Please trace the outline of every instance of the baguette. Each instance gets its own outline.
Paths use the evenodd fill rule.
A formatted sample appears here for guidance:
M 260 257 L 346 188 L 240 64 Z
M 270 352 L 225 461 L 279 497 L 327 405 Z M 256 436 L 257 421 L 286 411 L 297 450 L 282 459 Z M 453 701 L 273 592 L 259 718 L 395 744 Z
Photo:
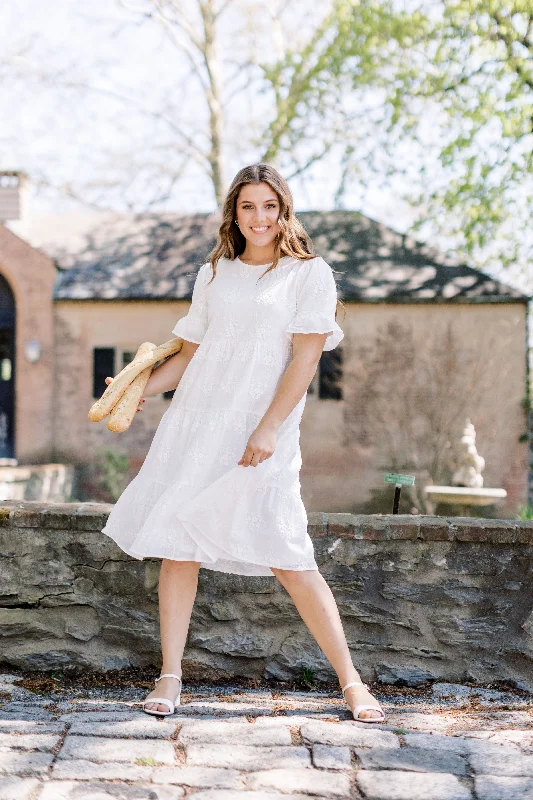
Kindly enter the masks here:
M 152 367 L 156 362 L 180 351 L 184 340 L 180 337 L 176 337 L 158 346 L 153 345 L 153 349 L 139 357 L 136 355 L 135 359 L 123 368 L 108 386 L 100 399 L 95 402 L 89 410 L 88 419 L 93 422 L 98 422 L 104 419 L 111 411 L 123 395 L 124 391 L 141 372 L 148 367 Z
M 153 366 L 149 366 L 138 375 L 123 392 L 122 396 L 115 405 L 106 424 L 108 429 L 114 432 L 123 432 L 128 429 L 136 413 L 138 405 L 143 393 L 153 368 Z M 146 353 L 151 353 L 157 345 L 147 342 L 140 345 L 135 357 L 138 358 L 142 356 Z

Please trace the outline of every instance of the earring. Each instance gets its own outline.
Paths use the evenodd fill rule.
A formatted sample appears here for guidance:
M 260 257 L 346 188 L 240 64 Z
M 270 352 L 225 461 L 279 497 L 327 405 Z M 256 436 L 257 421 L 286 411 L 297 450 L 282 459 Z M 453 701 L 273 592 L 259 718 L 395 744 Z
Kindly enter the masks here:
M 239 224 L 235 218 L 235 223 L 239 228 Z

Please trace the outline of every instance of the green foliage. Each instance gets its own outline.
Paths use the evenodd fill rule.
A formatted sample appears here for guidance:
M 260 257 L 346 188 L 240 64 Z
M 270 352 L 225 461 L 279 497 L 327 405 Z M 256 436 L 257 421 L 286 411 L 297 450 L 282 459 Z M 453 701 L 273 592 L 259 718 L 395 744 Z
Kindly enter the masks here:
M 428 220 L 438 231 L 457 238 L 460 254 L 482 265 L 497 260 L 503 268 L 519 264 L 526 269 L 533 250 L 530 222 L 533 205 L 533 3 L 529 0 L 444 0 L 434 7 L 434 13 L 417 15 L 418 37 L 411 50 L 401 54 L 409 63 L 396 69 L 394 88 L 388 96 L 395 109 L 394 126 L 404 134 L 417 137 L 424 119 L 432 112 L 436 153 L 441 169 L 441 180 L 427 181 L 421 192 L 410 199 L 424 209 L 413 229 L 420 229 Z
M 533 250 L 530 221 L 533 203 L 533 0 L 420 0 L 407 11 L 387 0 L 334 0 L 329 13 L 302 50 L 288 50 L 281 61 L 263 71 L 275 94 L 276 113 L 264 138 L 264 160 L 277 159 L 284 153 L 296 161 L 295 147 L 307 138 L 314 153 L 297 171 L 302 172 L 334 146 L 340 149 L 341 177 L 336 195 L 337 206 L 351 183 L 360 188 L 406 174 L 405 152 L 418 171 L 420 180 L 411 180 L 405 196 L 419 212 L 410 232 L 415 234 L 423 229 L 428 238 L 441 234 L 450 240 L 457 255 L 478 266 L 512 267 L 515 275 L 527 271 Z
M 356 160 L 363 162 L 369 144 L 374 144 L 375 135 L 368 136 L 368 111 L 361 107 L 347 108 L 346 98 L 377 85 L 387 85 L 390 79 L 385 73 L 395 52 L 411 45 L 419 15 L 399 11 L 393 2 L 366 0 L 332 0 L 327 11 L 303 44 L 296 40 L 287 44 L 278 61 L 260 64 L 264 81 L 262 92 L 271 94 L 274 104 L 267 127 L 260 131 L 253 144 L 262 149 L 261 161 L 276 164 L 283 160 L 294 165 L 294 175 L 303 172 L 326 155 L 334 147 L 344 149 L 343 163 L 348 167 Z M 306 159 L 302 160 L 297 147 L 305 145 Z M 367 148 L 356 147 L 358 140 L 366 142 Z M 389 111 L 382 107 L 381 113 L 388 117 Z
M 316 676 L 315 672 L 312 668 L 308 667 L 302 665 L 300 669 L 300 680 L 302 684 L 311 689 L 316 687 Z
M 129 457 L 125 454 L 108 449 L 102 452 L 98 460 L 98 467 L 101 473 L 99 485 L 106 490 L 110 497 L 112 502 L 116 502 L 122 493 L 127 475 L 129 471 Z
M 528 505 L 523 505 L 519 507 L 518 511 L 517 518 L 521 520 L 533 520 L 533 506 L 526 504 Z
M 357 182 L 360 186 L 406 172 L 397 145 L 407 143 L 418 164 L 420 179 L 405 197 L 420 211 L 411 229 L 414 234 L 424 228 L 428 236 L 442 234 L 452 240 L 458 256 L 481 267 L 489 265 L 527 269 L 533 250 L 530 222 L 533 202 L 533 0 L 421 0 L 407 11 L 387 0 L 332 0 L 329 9 L 304 44 L 289 44 L 278 61 L 262 65 L 263 76 L 272 93 L 275 108 L 267 128 L 259 132 L 255 145 L 263 148 L 262 160 L 273 163 L 284 161 L 297 165 L 294 174 L 304 171 L 334 148 L 340 148 L 341 177 L 335 199 L 339 206 L 350 183 Z M 298 160 L 299 147 L 306 146 L 306 161 Z M 431 138 L 428 142 L 427 121 L 431 120 Z M 372 91 L 372 103 L 364 102 Z

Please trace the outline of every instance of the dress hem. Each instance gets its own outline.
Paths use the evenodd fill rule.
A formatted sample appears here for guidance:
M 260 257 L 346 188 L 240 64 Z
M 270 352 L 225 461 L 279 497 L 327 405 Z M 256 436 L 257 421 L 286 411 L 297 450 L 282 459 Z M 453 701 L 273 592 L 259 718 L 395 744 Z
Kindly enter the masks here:
M 177 558 L 161 554 L 151 553 L 142 553 L 128 549 L 119 543 L 115 537 L 104 528 L 101 532 L 117 544 L 118 547 L 129 556 L 139 561 L 149 558 L 164 559 L 175 561 L 194 561 L 204 568 L 214 571 L 252 577 L 273 575 L 271 568 L 290 571 L 318 571 L 318 566 L 315 561 L 314 566 L 279 566 L 274 564 L 268 565 L 247 561 L 238 561 L 232 562 L 229 558 L 226 563 L 232 563 L 245 565 L 256 567 L 260 570 L 268 570 L 269 572 L 252 573 L 241 571 L 233 571 L 217 567 L 215 562 L 198 561 L 197 559 L 185 558 Z

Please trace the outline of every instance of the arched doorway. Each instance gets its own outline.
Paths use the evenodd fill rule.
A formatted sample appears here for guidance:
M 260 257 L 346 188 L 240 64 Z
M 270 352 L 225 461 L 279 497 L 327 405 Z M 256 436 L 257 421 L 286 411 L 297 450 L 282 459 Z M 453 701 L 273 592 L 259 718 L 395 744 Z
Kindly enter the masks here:
M 0 273 L 0 458 L 15 458 L 15 317 L 15 299 L 10 286 L 6 279 Z

